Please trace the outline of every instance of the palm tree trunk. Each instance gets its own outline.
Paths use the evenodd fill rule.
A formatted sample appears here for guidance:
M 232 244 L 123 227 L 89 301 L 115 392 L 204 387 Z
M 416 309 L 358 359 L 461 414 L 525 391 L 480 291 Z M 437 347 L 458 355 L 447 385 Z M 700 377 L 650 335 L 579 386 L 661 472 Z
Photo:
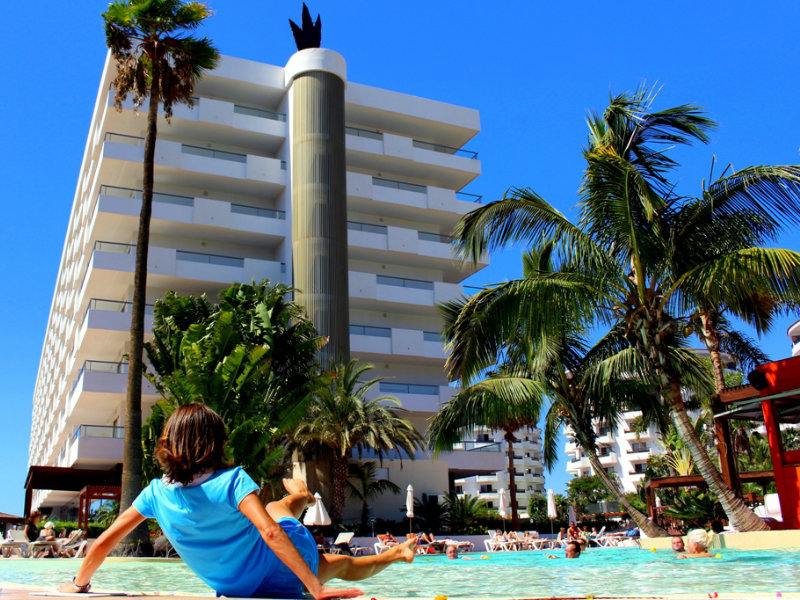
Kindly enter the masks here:
M 142 375 L 147 268 L 150 226 L 154 180 L 154 159 L 157 134 L 158 109 L 160 96 L 158 62 L 154 60 L 147 118 L 147 129 L 144 149 L 142 199 L 137 240 L 131 320 L 123 459 L 123 468 L 121 485 L 120 514 L 130 506 L 142 489 L 142 469 L 143 457 L 141 424 L 142 420 L 141 398 L 142 392 Z M 142 523 L 122 541 L 132 546 L 149 543 L 149 535 L 146 523 Z
M 617 481 L 608 476 L 601 464 L 595 450 L 583 447 L 584 452 L 596 474 L 601 480 L 608 490 L 636 523 L 640 530 L 649 537 L 660 537 L 669 536 L 668 532 L 653 522 L 650 518 L 639 511 L 629 502 L 618 485 Z
M 517 531 L 519 528 L 519 519 L 517 505 L 514 458 L 514 452 L 513 443 L 517 441 L 513 434 L 515 430 L 507 429 L 505 436 L 508 446 L 508 464 L 509 486 L 509 496 L 512 515 L 512 531 Z
M 703 328 L 702 336 L 705 344 L 709 352 L 715 384 L 715 387 L 718 394 L 725 389 L 724 372 L 722 364 L 720 346 L 721 348 L 721 341 L 719 333 L 713 326 L 709 313 L 704 313 L 700 316 Z
M 664 399 L 670 407 L 674 424 L 679 434 L 688 448 L 699 472 L 710 489 L 716 496 L 720 502 L 732 526 L 741 531 L 761 531 L 769 529 L 765 523 L 737 497 L 724 482 L 718 470 L 709 457 L 692 425 L 681 396 L 680 385 L 676 382 L 661 390 Z
M 341 524 L 343 508 L 345 500 L 345 484 L 348 476 L 349 454 L 342 456 L 339 450 L 334 450 L 332 464 L 332 502 L 330 514 L 331 519 L 334 524 Z

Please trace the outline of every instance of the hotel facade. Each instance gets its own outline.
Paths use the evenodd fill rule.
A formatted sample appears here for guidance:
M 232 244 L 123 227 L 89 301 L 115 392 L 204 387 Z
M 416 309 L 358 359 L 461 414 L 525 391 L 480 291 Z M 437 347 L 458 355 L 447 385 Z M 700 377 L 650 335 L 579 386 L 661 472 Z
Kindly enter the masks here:
M 481 199 L 462 190 L 481 173 L 477 154 L 463 148 L 480 130 L 478 111 L 346 81 L 344 59 L 336 57 L 336 74 L 344 80 L 347 254 L 339 268 L 347 280 L 350 355 L 375 366 L 370 375 L 386 377 L 374 393 L 398 397 L 414 425 L 424 433 L 428 420 L 453 393 L 443 372 L 445 357 L 440 336 L 442 323 L 436 305 L 466 294 L 460 282 L 487 264 L 465 265 L 453 257 L 449 237 L 456 222 Z M 155 161 L 155 183 L 148 267 L 146 331 L 152 326 L 152 305 L 171 290 L 186 294 L 206 294 L 214 302 L 218 291 L 235 282 L 268 280 L 293 284 L 293 233 L 299 217 L 293 206 L 293 179 L 300 166 L 292 140 L 294 120 L 302 118 L 292 101 L 290 63 L 285 68 L 226 56 L 196 86 L 193 106 L 177 105 L 169 124 L 161 116 Z M 140 206 L 145 114 L 126 102 L 121 113 L 113 107 L 113 61 L 108 59 L 103 71 L 71 211 L 34 392 L 29 465 L 107 469 L 121 462 L 128 345 L 136 236 Z M 475 452 L 468 439 L 460 448 L 433 461 L 428 453 L 419 451 L 416 461 L 385 459 L 382 474 L 402 487 L 412 483 L 417 495 L 445 493 L 454 479 L 504 469 L 504 452 Z M 70 512 L 78 493 L 39 489 L 33 496 L 33 506 L 56 512 Z M 384 496 L 373 503 L 376 516 L 401 519 L 398 497 Z M 143 384 L 144 417 L 158 397 L 152 385 Z M 346 507 L 345 518 L 356 516 L 359 507 Z

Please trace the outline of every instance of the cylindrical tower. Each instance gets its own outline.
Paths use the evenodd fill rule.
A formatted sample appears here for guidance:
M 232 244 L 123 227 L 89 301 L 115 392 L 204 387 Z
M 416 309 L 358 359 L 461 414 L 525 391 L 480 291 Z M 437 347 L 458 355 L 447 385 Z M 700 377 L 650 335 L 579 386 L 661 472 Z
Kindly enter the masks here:
M 320 334 L 330 338 L 320 355 L 323 368 L 330 367 L 330 360 L 349 361 L 349 317 L 345 127 L 344 91 L 346 80 L 346 63 L 341 55 L 329 49 L 309 48 L 294 53 L 285 67 L 286 86 L 289 90 L 289 118 L 292 224 L 293 284 L 297 290 L 296 301 L 303 306 Z

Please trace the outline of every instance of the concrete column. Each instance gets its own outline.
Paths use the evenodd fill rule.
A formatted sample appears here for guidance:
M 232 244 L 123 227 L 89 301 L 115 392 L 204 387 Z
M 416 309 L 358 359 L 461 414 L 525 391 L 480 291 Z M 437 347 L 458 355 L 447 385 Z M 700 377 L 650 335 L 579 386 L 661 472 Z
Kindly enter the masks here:
M 296 301 L 303 306 L 320 334 L 330 339 L 319 355 L 323 366 L 328 368 L 331 360 L 349 361 L 349 311 L 344 91 L 346 80 L 346 65 L 341 55 L 328 49 L 310 48 L 298 52 L 291 57 L 285 68 L 286 85 L 290 93 L 289 102 L 290 124 L 293 284 L 297 288 Z

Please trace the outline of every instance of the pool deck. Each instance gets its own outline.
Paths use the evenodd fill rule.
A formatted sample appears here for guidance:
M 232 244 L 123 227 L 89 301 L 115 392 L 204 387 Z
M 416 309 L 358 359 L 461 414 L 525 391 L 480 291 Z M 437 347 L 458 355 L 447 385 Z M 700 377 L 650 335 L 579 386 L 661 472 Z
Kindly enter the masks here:
M 713 596 L 708 593 L 697 593 L 695 594 L 684 594 L 632 596 L 522 596 L 511 598 L 492 598 L 488 600 L 638 600 L 653 600 L 657 599 L 674 600 L 707 600 L 711 598 L 718 600 L 755 600 L 781 598 L 788 600 L 800 600 L 800 593 L 742 594 L 720 594 Z M 79 597 L 87 595 L 60 593 L 55 591 L 51 588 L 39 588 L 32 586 L 20 587 L 9 587 L 0 583 L 0 600 L 37 600 L 43 597 Z M 137 594 L 133 593 L 116 593 L 110 592 L 106 595 L 97 592 L 93 592 L 88 596 L 103 597 L 123 596 L 133 598 L 168 598 L 172 600 L 197 600 L 201 598 L 214 598 L 208 595 L 181 595 L 150 593 Z M 360 598 L 370 600 L 409 600 L 404 598 L 393 598 L 389 597 L 369 598 L 362 596 Z M 442 600 L 441 596 L 435 597 L 420 597 L 413 600 Z M 458 598 L 458 600 L 487 600 L 486 597 L 480 598 Z

